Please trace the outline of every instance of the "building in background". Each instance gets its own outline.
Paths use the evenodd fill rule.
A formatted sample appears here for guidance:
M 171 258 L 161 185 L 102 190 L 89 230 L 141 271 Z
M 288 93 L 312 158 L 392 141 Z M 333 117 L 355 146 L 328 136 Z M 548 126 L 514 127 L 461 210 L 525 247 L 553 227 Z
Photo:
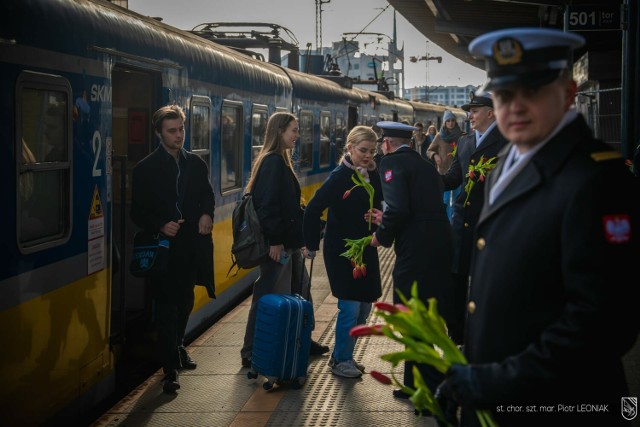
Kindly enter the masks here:
M 469 93 L 476 90 L 478 87 L 471 85 L 464 86 L 422 86 L 405 89 L 403 93 L 403 98 L 409 100 L 427 102 L 445 105 L 453 107 L 458 107 L 468 102 L 469 98 Z

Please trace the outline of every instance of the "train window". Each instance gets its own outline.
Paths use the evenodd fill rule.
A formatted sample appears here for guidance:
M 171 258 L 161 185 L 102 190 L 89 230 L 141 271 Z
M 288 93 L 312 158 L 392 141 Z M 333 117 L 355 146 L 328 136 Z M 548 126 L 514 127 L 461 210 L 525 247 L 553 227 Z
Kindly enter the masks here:
M 256 158 L 264 144 L 264 136 L 268 119 L 268 113 L 266 108 L 254 108 L 252 115 L 252 134 L 251 139 L 252 143 L 251 160 L 252 165 L 255 158 Z
M 243 141 L 242 112 L 242 105 L 226 102 L 221 109 L 221 151 L 220 156 L 221 162 L 220 173 L 221 191 L 226 191 L 241 187 L 242 179 L 242 170 L 241 165 Z
M 210 149 L 211 139 L 211 121 L 210 117 L 211 111 L 210 101 L 208 97 L 198 96 L 193 96 L 191 101 L 190 112 L 190 124 L 189 128 L 190 136 L 190 145 L 191 151 L 201 157 L 210 168 L 211 153 Z
M 71 227 L 71 105 L 71 90 L 66 80 L 59 77 L 25 72 L 20 76 L 18 83 L 16 116 L 18 133 L 15 153 L 18 159 L 17 178 L 17 234 L 18 244 L 22 252 L 28 253 L 63 243 L 69 235 Z
M 346 129 L 343 115 L 339 112 L 336 116 L 335 147 L 336 145 L 336 163 L 339 162 L 343 154 L 345 140 L 346 134 Z
M 332 136 L 331 121 L 330 112 L 322 112 L 320 118 L 320 135 L 319 158 L 319 167 L 325 167 L 329 166 L 330 162 L 331 134 Z
M 312 168 L 313 162 L 313 115 L 309 112 L 301 112 L 299 122 L 300 132 L 300 136 L 298 158 L 299 166 L 300 170 L 308 170 Z

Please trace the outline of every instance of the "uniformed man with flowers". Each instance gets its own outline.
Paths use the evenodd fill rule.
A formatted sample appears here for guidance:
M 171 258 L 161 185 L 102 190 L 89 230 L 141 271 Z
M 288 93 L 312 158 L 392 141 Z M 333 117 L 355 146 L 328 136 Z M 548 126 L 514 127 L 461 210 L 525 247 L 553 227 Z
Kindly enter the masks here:
M 445 319 L 448 317 L 447 305 L 453 284 L 450 268 L 453 248 L 451 226 L 448 219 L 442 197 L 443 193 L 441 180 L 435 167 L 409 146 L 414 127 L 396 122 L 383 121 L 376 124 L 382 129 L 381 145 L 384 154 L 379 166 L 383 196 L 386 206 L 378 230 L 374 233 L 371 245 L 389 247 L 393 244 L 396 256 L 393 274 L 394 289 L 410 298 L 412 282 L 417 281 L 420 297 L 426 304 L 428 298 L 435 297 L 438 301 L 438 306 Z M 420 370 L 427 383 L 434 388 L 443 377 L 436 370 L 420 364 Z M 406 362 L 404 368 L 404 385 L 414 388 L 414 381 L 412 370 L 413 362 Z M 410 397 L 398 388 L 394 393 L 394 397 L 407 398 Z M 394 293 L 394 302 L 400 302 L 398 296 Z

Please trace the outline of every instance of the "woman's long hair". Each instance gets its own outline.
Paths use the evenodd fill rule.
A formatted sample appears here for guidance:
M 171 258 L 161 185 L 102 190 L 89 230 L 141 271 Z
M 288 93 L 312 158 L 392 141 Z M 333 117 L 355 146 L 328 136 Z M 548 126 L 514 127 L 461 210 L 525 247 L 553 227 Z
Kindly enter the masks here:
M 254 185 L 257 173 L 265 157 L 272 153 L 279 155 L 284 159 L 285 163 L 291 170 L 294 176 L 297 178 L 293 168 L 293 164 L 291 158 L 291 152 L 287 149 L 283 140 L 282 135 L 293 120 L 297 120 L 294 114 L 282 112 L 276 112 L 269 117 L 266 127 L 264 138 L 264 144 L 261 149 L 253 164 L 249 181 L 246 187 L 246 192 L 250 192 Z

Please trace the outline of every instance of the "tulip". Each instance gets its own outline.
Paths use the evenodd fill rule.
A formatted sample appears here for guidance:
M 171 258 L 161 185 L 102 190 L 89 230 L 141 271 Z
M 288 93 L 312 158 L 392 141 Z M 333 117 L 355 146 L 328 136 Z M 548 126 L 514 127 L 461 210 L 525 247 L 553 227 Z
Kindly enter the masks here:
M 377 371 L 371 371 L 370 373 L 372 377 L 381 383 L 387 385 L 391 385 L 392 383 L 392 379 L 384 374 L 381 373 Z
M 377 324 L 375 325 L 358 325 L 352 328 L 349 333 L 349 337 L 354 337 L 374 335 L 383 335 L 383 324 Z
M 469 178 L 471 179 L 475 179 L 475 174 L 473 170 L 470 170 L 468 176 L 469 174 Z
M 483 182 L 485 178 L 485 177 L 484 175 L 480 175 L 479 180 L 481 182 Z
M 347 198 L 350 195 L 351 191 L 352 190 L 349 190 L 345 191 L 345 192 L 342 197 L 343 200 Z
M 374 303 L 374 307 L 375 306 L 377 310 L 384 311 L 391 313 L 395 313 L 399 310 L 398 309 L 395 305 L 385 302 L 378 302 Z

